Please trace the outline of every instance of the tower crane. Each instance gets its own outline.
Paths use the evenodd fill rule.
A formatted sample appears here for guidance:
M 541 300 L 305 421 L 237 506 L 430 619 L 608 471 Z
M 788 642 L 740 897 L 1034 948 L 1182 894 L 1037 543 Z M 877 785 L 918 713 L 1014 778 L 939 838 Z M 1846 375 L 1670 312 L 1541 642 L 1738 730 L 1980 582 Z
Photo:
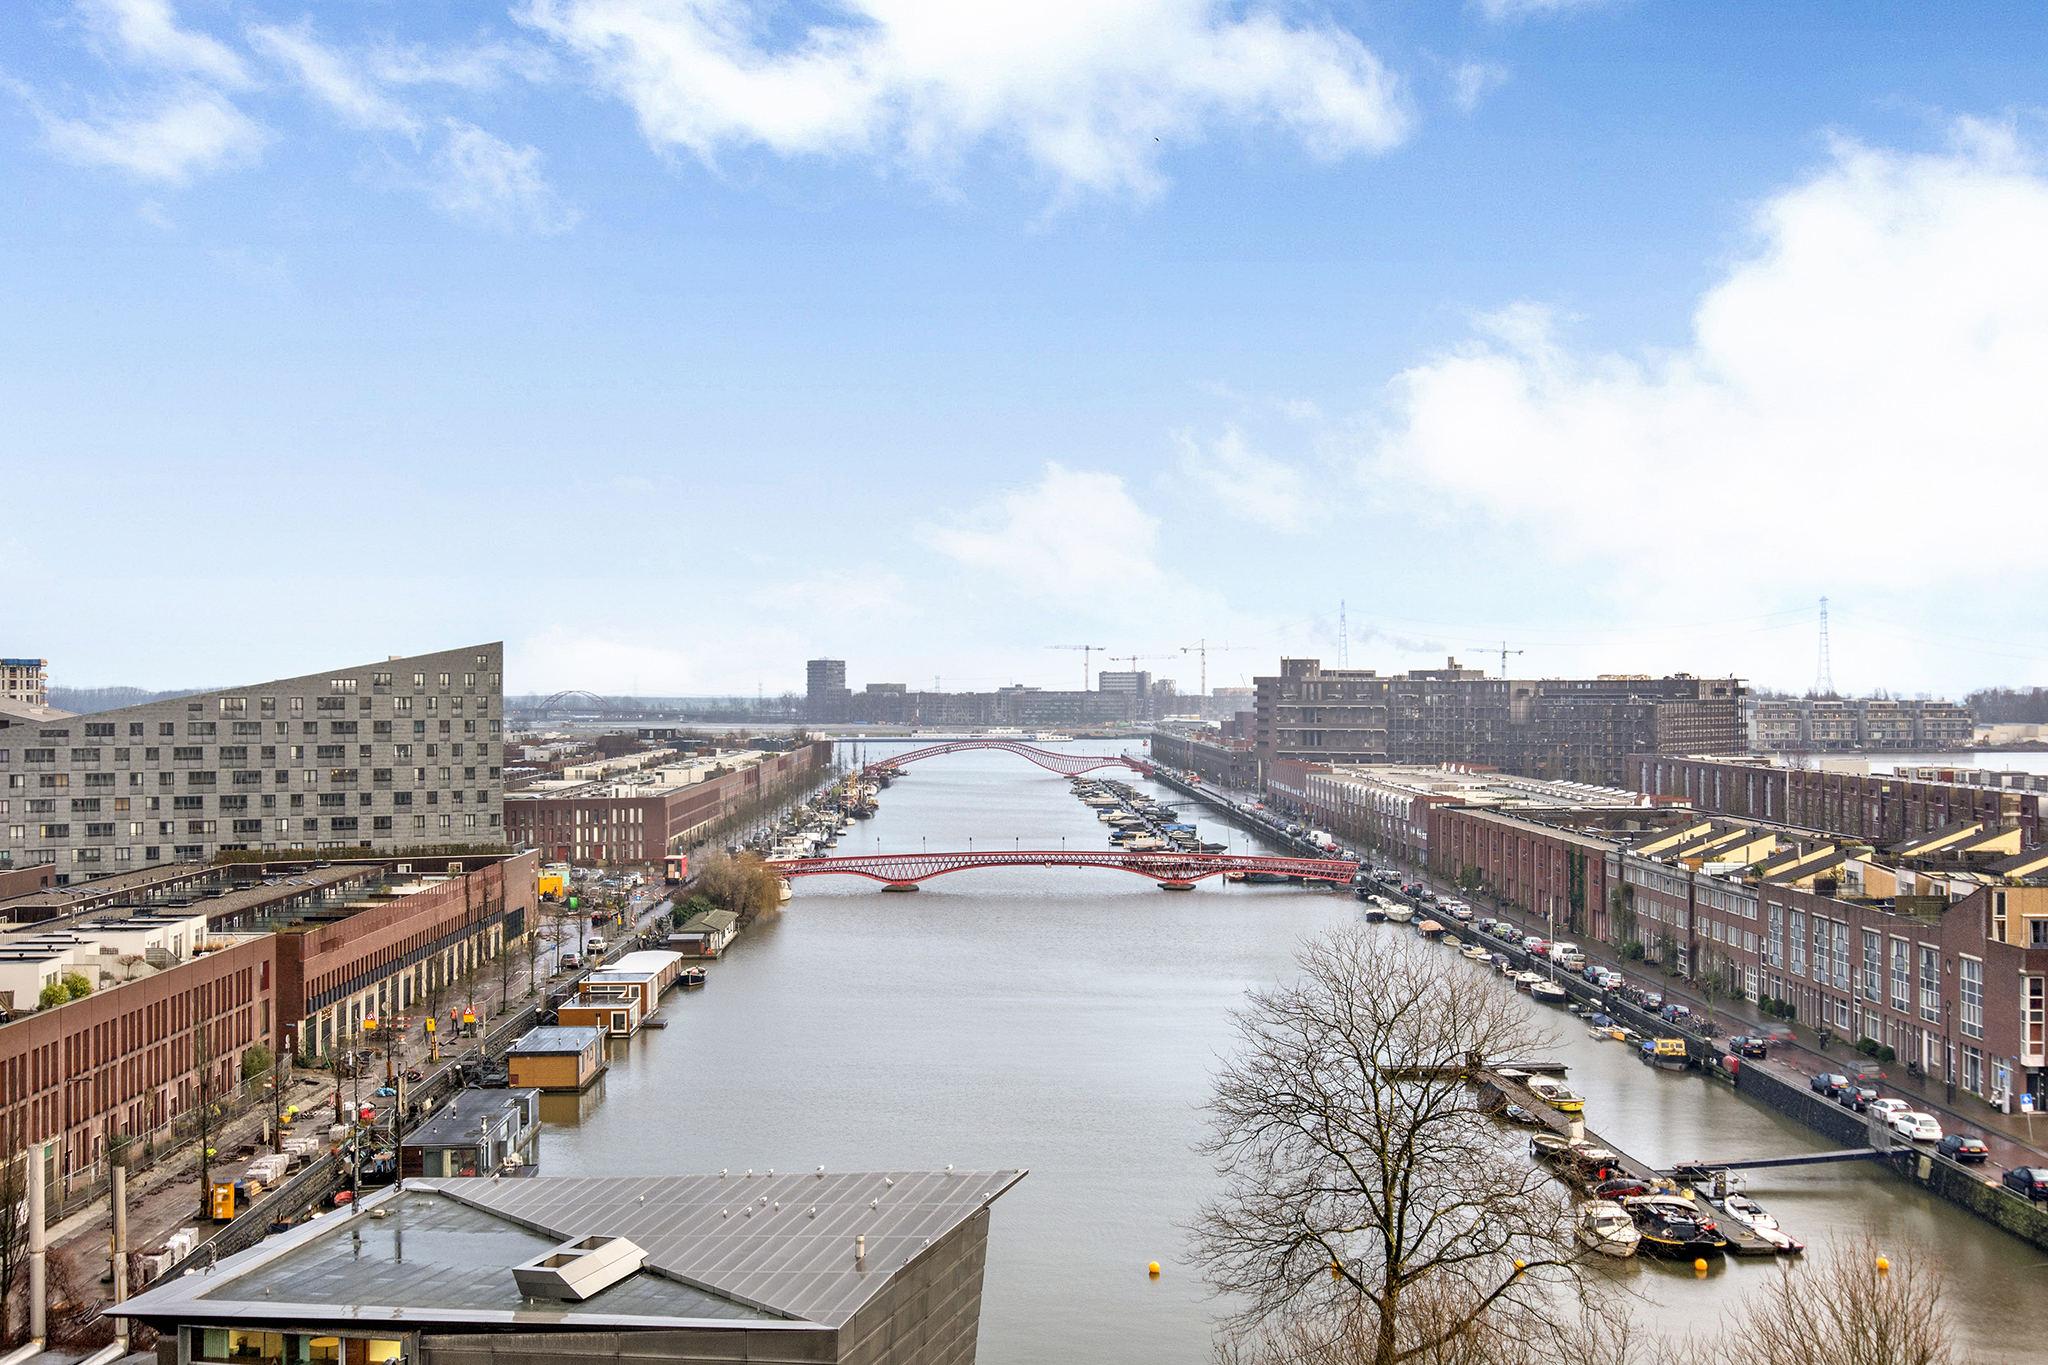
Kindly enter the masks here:
M 1078 650 L 1083 652 L 1083 692 L 1088 691 L 1091 675 L 1089 667 L 1089 655 L 1094 652 L 1104 652 L 1104 647 L 1084 645 L 1062 645 L 1046 647 L 1050 649 L 1067 650 Z
M 1498 652 L 1501 657 L 1501 678 L 1505 679 L 1507 675 L 1507 661 L 1510 654 L 1521 656 L 1525 651 L 1521 649 L 1510 650 L 1504 640 L 1496 652 L 1493 646 L 1472 647 L 1489 653 Z
M 1184 647 L 1179 651 L 1183 655 L 1190 652 L 1197 653 L 1200 659 L 1201 674 L 1199 695 L 1206 697 L 1208 693 L 1206 682 L 1206 656 L 1208 652 L 1234 652 L 1255 648 L 1226 645 L 1207 646 L 1205 639 L 1192 647 Z

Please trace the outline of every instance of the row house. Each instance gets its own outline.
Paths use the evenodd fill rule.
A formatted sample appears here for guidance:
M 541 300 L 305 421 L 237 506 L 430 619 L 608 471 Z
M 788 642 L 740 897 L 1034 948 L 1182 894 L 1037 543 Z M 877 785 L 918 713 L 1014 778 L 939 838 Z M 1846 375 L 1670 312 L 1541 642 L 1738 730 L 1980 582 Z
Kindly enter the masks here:
M 1703 812 L 1744 820 L 1768 820 L 1885 846 L 1919 838 L 1960 822 L 1979 822 L 2020 830 L 2024 847 L 2042 843 L 2042 802 L 2048 798 L 2048 775 L 1955 768 L 1912 768 L 1896 775 L 1781 767 L 1753 761 L 1643 754 L 1629 757 L 1627 782 L 1632 791 L 1685 800 Z
M 1500 901 L 1545 919 L 1554 933 L 1610 939 L 1609 889 L 1614 880 L 1607 856 L 1617 847 L 1612 839 L 1517 814 L 1480 807 L 1435 804 L 1428 810 L 1430 866 L 1438 875 L 1463 885 L 1475 880 Z

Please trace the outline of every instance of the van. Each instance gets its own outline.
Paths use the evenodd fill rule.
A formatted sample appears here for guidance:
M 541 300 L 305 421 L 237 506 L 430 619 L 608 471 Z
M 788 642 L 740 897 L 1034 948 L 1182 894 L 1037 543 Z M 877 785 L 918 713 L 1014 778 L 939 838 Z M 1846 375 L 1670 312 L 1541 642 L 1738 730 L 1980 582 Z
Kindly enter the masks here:
M 604 940 L 593 936 L 585 941 L 584 950 L 585 956 L 593 960 L 602 957 L 606 949 Z
M 1558 942 L 1550 945 L 1547 955 L 1552 962 L 1569 970 L 1576 970 L 1584 966 L 1586 958 L 1577 944 L 1566 942 Z

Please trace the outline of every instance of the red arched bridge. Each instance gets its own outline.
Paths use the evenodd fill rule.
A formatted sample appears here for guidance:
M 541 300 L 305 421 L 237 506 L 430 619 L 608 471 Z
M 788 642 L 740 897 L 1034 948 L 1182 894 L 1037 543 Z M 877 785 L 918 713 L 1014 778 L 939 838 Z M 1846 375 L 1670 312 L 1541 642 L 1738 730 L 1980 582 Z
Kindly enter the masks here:
M 1151 765 L 1130 757 L 1064 754 L 1039 748 L 1016 741 L 1000 739 L 970 739 L 944 743 L 896 755 L 866 764 L 863 773 L 871 773 L 942 755 L 971 750 L 998 750 L 1017 754 L 1050 771 L 1071 776 L 1101 768 L 1123 766 L 1149 777 L 1152 771 Z
M 1060 850 L 1023 850 L 994 852 L 932 852 L 773 860 L 768 863 L 787 878 L 829 875 L 856 875 L 892 885 L 908 885 L 941 875 L 980 868 L 1011 867 L 1079 867 L 1104 868 L 1135 874 L 1163 883 L 1187 883 L 1222 874 L 1240 872 L 1349 883 L 1359 864 L 1345 860 L 1166 852 L 1071 852 Z

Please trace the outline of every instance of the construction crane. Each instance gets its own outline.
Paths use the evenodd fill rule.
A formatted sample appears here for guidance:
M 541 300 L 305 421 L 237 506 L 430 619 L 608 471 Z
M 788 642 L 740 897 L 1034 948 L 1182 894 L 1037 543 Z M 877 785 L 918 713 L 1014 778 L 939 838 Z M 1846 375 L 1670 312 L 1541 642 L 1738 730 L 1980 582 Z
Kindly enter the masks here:
M 1181 657 L 1177 652 L 1172 654 L 1152 655 L 1105 656 L 1108 662 L 1126 662 L 1129 671 L 1135 672 L 1135 664 L 1140 661 L 1153 661 Z
M 1050 649 L 1067 650 L 1078 650 L 1083 652 L 1083 692 L 1088 691 L 1091 675 L 1089 667 L 1089 657 L 1092 652 L 1104 652 L 1104 647 L 1081 645 L 1064 645 L 1046 647 Z
M 1233 652 L 1255 648 L 1226 645 L 1211 647 L 1206 645 L 1206 640 L 1202 640 L 1194 647 L 1184 647 L 1179 651 L 1183 655 L 1190 652 L 1197 653 L 1200 659 L 1201 674 L 1199 695 L 1206 697 L 1208 693 L 1206 681 L 1206 656 L 1208 652 Z
M 1500 675 L 1503 680 L 1507 677 L 1507 661 L 1510 654 L 1521 656 L 1525 651 L 1521 649 L 1510 650 L 1504 640 L 1497 651 L 1491 646 L 1472 647 L 1489 653 L 1498 652 L 1501 658 L 1501 671 Z

